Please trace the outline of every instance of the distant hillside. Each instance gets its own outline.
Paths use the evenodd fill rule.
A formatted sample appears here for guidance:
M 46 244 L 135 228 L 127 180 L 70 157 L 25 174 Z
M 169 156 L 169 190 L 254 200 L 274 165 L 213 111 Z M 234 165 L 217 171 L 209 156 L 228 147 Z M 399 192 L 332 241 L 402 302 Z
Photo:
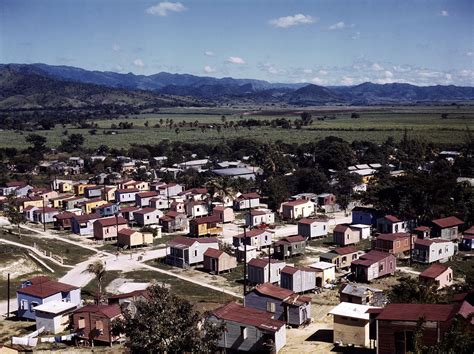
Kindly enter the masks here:
M 77 107 L 94 104 L 121 104 L 161 106 L 216 104 L 230 103 L 261 104 L 269 103 L 305 106 L 334 104 L 357 105 L 436 103 L 444 103 L 474 101 L 474 87 L 436 86 L 421 87 L 402 83 L 384 84 L 363 83 L 355 86 L 325 87 L 309 84 L 293 84 L 271 83 L 262 80 L 202 77 L 186 74 L 174 74 L 163 72 L 149 76 L 108 72 L 92 71 L 66 66 L 52 66 L 44 64 L 0 64 L 0 72 L 11 72 L 2 76 L 1 88 L 9 89 L 10 94 L 1 93 L 2 100 L 0 107 L 35 107 L 68 105 Z M 10 82 L 7 78 L 11 74 L 22 75 Z
M 0 109 L 71 108 L 93 107 L 111 105 L 111 106 L 150 107 L 182 106 L 201 105 L 205 103 L 193 98 L 178 97 L 146 91 L 135 91 L 69 81 L 60 80 L 38 74 L 33 68 L 2 65 L 0 69 Z

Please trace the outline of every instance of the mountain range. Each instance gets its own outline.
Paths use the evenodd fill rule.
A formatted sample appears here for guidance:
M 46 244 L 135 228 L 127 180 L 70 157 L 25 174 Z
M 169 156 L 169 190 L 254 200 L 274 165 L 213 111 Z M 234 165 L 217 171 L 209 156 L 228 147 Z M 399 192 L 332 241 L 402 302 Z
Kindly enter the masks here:
M 334 104 L 355 105 L 437 103 L 464 102 L 474 100 L 474 87 L 444 86 L 418 86 L 400 83 L 383 84 L 365 83 L 353 86 L 324 87 L 312 84 L 297 84 L 271 83 L 263 80 L 203 77 L 186 74 L 175 74 L 163 72 L 147 76 L 112 72 L 91 71 L 69 66 L 55 66 L 44 64 L 0 64 L 0 108 L 28 106 L 34 107 L 49 105 L 48 100 L 53 105 L 123 104 L 145 105 L 150 102 L 153 106 L 218 104 L 227 103 L 241 103 L 256 104 L 275 103 L 299 106 L 308 106 Z

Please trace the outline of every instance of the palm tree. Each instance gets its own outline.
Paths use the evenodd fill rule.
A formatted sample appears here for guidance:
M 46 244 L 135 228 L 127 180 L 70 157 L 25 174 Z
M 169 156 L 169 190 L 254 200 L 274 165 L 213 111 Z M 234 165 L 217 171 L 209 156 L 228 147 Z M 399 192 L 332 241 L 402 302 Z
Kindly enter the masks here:
M 222 177 L 218 177 L 210 180 L 206 185 L 209 190 L 212 197 L 216 197 L 220 199 L 224 202 L 226 197 L 229 196 L 233 197 L 237 193 L 233 187 L 230 183 L 229 178 Z
M 105 275 L 106 271 L 105 265 L 99 260 L 95 261 L 95 262 L 88 264 L 87 268 L 82 272 L 85 273 L 90 273 L 94 275 L 96 279 L 97 283 L 97 304 L 98 302 L 99 304 L 102 293 L 102 281 Z

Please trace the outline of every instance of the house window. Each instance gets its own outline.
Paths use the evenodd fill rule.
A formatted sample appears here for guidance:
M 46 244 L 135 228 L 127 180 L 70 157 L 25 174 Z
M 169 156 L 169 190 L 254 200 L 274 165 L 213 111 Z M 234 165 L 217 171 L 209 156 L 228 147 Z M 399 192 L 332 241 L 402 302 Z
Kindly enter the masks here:
M 267 312 L 275 313 L 276 309 L 275 303 L 269 301 L 268 303 L 267 301 Z
M 86 327 L 85 324 L 85 319 L 84 317 L 80 317 L 78 321 L 78 328 L 80 329 L 84 329 Z
M 20 303 L 20 308 L 23 310 L 27 310 L 28 308 L 28 301 L 24 299 L 22 299 Z
M 247 337 L 247 328 L 244 326 L 240 326 L 240 334 L 243 339 L 246 339 Z
M 198 252 L 196 249 L 194 252 L 194 256 L 197 257 L 198 253 Z
M 36 311 L 33 309 L 40 304 L 39 303 L 34 301 L 32 301 L 30 307 L 30 311 L 32 312 Z
M 352 260 L 358 259 L 357 258 L 357 254 L 353 254 L 352 256 Z
M 99 331 L 101 332 L 102 335 L 104 329 L 104 325 L 102 321 L 98 320 L 96 321 L 95 322 L 95 328 Z
M 326 230 L 326 225 L 323 225 L 323 230 Z
M 397 240 L 395 244 L 397 249 L 398 248 L 400 247 L 400 242 L 398 241 Z
M 350 236 L 348 234 L 347 236 L 347 240 L 349 240 Z
M 384 265 L 385 264 L 381 263 L 379 265 L 379 272 L 382 272 L 384 269 Z
M 438 254 L 441 255 L 442 253 L 442 249 L 439 249 Z
M 148 221 L 150 218 L 150 216 L 148 215 L 146 217 Z

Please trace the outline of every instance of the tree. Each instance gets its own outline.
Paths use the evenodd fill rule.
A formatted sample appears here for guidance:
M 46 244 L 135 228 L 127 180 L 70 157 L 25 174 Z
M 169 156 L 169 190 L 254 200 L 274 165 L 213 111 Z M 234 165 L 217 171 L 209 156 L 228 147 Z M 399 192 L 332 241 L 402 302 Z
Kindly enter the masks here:
M 360 118 L 360 114 L 355 112 L 354 111 L 351 115 L 351 118 L 356 119 Z
M 101 262 L 103 261 L 98 260 L 94 262 L 89 264 L 88 264 L 87 268 L 82 272 L 85 273 L 89 273 L 94 275 L 96 279 L 97 285 L 97 303 L 99 303 L 102 295 L 102 282 L 104 277 L 106 273 L 106 269 L 104 263 Z
M 434 283 L 420 283 L 417 278 L 406 276 L 400 278 L 398 283 L 390 288 L 388 295 L 389 302 L 394 303 L 426 303 L 430 304 L 442 302 L 444 297 L 442 293 L 437 290 L 437 285 Z
M 12 193 L 7 198 L 7 207 L 5 211 L 5 214 L 10 223 L 17 226 L 18 234 L 19 238 L 21 238 L 21 224 L 22 224 L 26 223 L 26 219 L 22 212 L 20 210 L 19 205 L 16 204 L 15 197 Z
M 75 152 L 81 149 L 82 145 L 83 145 L 85 140 L 83 135 L 81 134 L 76 133 L 69 135 L 68 139 L 62 141 L 60 146 L 60 150 L 71 153 Z
M 155 284 L 148 288 L 148 298 L 137 302 L 133 311 L 123 309 L 123 318 L 113 322 L 113 332 L 125 334 L 129 338 L 131 353 L 141 353 L 166 352 L 170 353 L 187 352 L 215 352 L 217 348 L 217 343 L 224 330 L 224 326 L 205 320 L 193 309 L 193 305 L 188 301 L 180 298 L 169 291 L 166 287 Z
M 32 145 L 33 145 L 34 150 L 38 152 L 42 152 L 46 151 L 46 146 L 47 138 L 43 136 L 36 134 L 30 134 L 25 137 L 26 142 Z
M 309 125 L 310 121 L 311 121 L 312 115 L 308 112 L 304 112 L 302 113 L 301 113 L 300 117 L 303 125 Z

